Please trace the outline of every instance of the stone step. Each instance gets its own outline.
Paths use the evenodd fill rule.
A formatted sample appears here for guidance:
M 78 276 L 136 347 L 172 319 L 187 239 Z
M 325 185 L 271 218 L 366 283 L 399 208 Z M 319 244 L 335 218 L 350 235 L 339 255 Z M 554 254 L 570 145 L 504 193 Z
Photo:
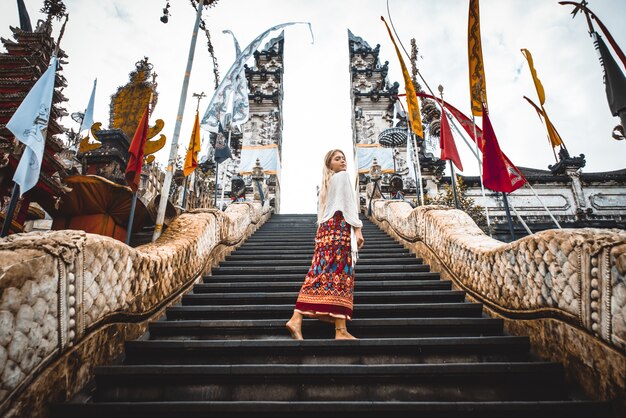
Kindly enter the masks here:
M 285 231 L 273 230 L 265 230 L 261 229 L 255 232 L 253 236 L 256 237 L 286 237 L 290 238 L 297 237 L 306 237 L 304 236 L 314 237 L 318 231 L 315 229 L 306 229 L 308 230 L 301 229 L 291 228 Z M 367 236 L 373 236 L 378 237 L 391 238 L 388 234 L 381 230 L 377 229 L 362 229 L 363 234 L 367 234 Z
M 311 247 L 315 247 L 314 238 L 307 241 L 297 242 L 281 242 L 247 241 L 239 248 L 244 249 L 259 249 L 259 248 L 280 250 L 293 248 L 294 249 L 299 249 Z M 394 248 L 403 248 L 397 242 L 385 240 L 384 242 L 374 242 L 366 239 L 365 243 L 361 249 L 373 249 L 373 250 L 385 248 L 385 249 Z
M 306 225 L 300 225 L 296 223 L 284 224 L 274 224 L 266 223 L 258 230 L 255 232 L 261 233 L 265 233 L 288 234 L 292 232 L 296 232 L 307 233 L 307 232 L 316 233 L 318 228 L 316 224 Z M 385 233 L 383 230 L 376 226 L 364 223 L 361 231 L 372 232 L 380 232 Z
M 240 247 L 231 254 L 235 255 L 271 255 L 275 257 L 278 255 L 289 254 L 308 254 L 312 256 L 314 251 L 314 245 L 296 248 L 292 246 L 288 247 L 277 247 L 267 248 L 262 246 L 251 248 Z M 410 254 L 409 250 L 399 246 L 394 247 L 382 248 L 362 248 L 359 252 L 359 257 L 363 257 L 370 254 L 378 255 L 379 254 Z
M 227 266 L 223 267 L 216 267 L 212 270 L 212 274 L 219 274 L 224 275 L 233 274 L 235 275 L 240 274 L 253 273 L 259 276 L 274 274 L 306 274 L 310 266 L 310 262 L 308 265 L 296 266 L 266 266 L 262 267 L 244 266 L 231 267 Z M 403 265 L 362 264 L 357 262 L 355 268 L 357 276 L 366 273 L 383 273 L 404 272 L 408 273 L 417 272 L 426 272 L 430 270 L 430 266 L 425 264 Z
M 96 367 L 97 401 L 129 401 L 133 402 L 160 401 L 387 401 L 391 395 L 395 401 L 451 401 L 559 400 L 564 399 L 562 366 L 556 363 L 540 362 L 494 362 L 482 363 L 388 365 L 258 365 L 132 365 Z
M 376 318 L 389 318 L 395 315 L 414 318 L 425 318 L 442 317 L 446 318 L 465 317 L 482 317 L 482 304 L 463 302 L 461 303 L 427 303 L 405 304 L 362 304 L 355 306 L 354 316 L 361 319 Z M 187 305 L 170 307 L 166 311 L 167 318 L 171 320 L 186 319 L 208 319 L 212 320 L 221 319 L 285 319 L 290 317 L 294 308 L 294 303 L 278 305 L 269 304 L 263 305 L 222 305 L 200 306 Z
M 529 341 L 528 337 L 494 336 L 488 337 L 409 338 L 403 339 L 361 339 L 356 341 L 296 340 L 267 341 L 258 340 L 190 341 L 144 340 L 130 341 L 126 343 L 124 364 L 140 365 L 153 364 L 183 365 L 194 364 L 216 365 L 235 364 L 368 364 L 376 365 L 387 364 L 427 364 L 483 362 L 528 361 Z
M 248 282 L 261 282 L 284 281 L 303 281 L 307 272 L 301 273 L 275 274 L 261 277 L 255 274 L 242 274 L 238 275 L 228 274 L 216 274 L 209 276 L 204 276 L 203 281 L 207 283 Z M 383 280 L 387 279 L 394 280 L 437 280 L 441 277 L 438 272 L 422 272 L 374 273 L 366 273 L 358 272 L 355 282 L 363 282 L 371 280 Z
M 315 244 L 312 239 L 309 243 L 291 243 L 287 244 L 271 243 L 265 243 L 261 242 L 257 243 L 245 243 L 235 251 L 238 253 L 245 252 L 257 253 L 270 252 L 277 254 L 290 253 L 296 250 L 300 252 L 305 251 L 308 253 L 313 254 Z M 406 253 L 410 251 L 405 249 L 405 248 L 396 243 L 373 244 L 368 241 L 358 250 L 359 254 L 366 253 L 394 253 L 399 252 Z
M 406 253 L 392 254 L 381 253 L 381 254 L 371 252 L 367 253 L 359 252 L 359 260 L 365 264 L 370 264 L 364 262 L 371 260 L 375 262 L 381 261 L 381 259 L 387 259 L 391 258 L 398 259 L 413 259 L 422 260 L 407 251 Z M 224 261 L 232 261 L 249 260 L 253 261 L 258 260 L 277 260 L 277 253 L 272 253 L 240 254 L 237 250 L 226 257 Z M 313 254 L 313 250 L 311 250 L 300 254 L 296 253 L 284 254 L 280 254 L 280 260 L 307 260 L 311 261 Z
M 274 402 L 270 401 L 248 402 L 197 402 L 109 402 L 57 404 L 53 406 L 54 418 L 181 418 L 294 418 L 319 418 L 320 414 L 328 417 L 355 418 L 405 417 L 436 418 L 555 418 L 559 417 L 576 418 L 602 418 L 610 416 L 610 406 L 607 402 L 584 401 L 501 401 L 478 402 L 396 402 L 374 402 L 370 401 L 358 402 Z
M 312 257 L 302 257 L 299 259 L 286 259 L 281 256 L 273 259 L 268 258 L 263 260 L 258 259 L 256 260 L 227 260 L 220 263 L 220 268 L 227 267 L 261 267 L 284 266 L 289 266 L 310 267 L 311 265 Z M 376 260 L 359 258 L 358 262 L 358 266 L 375 264 L 382 265 L 417 265 L 422 264 L 422 258 L 400 257 L 389 257 L 387 258 L 381 258 Z
M 349 331 L 358 338 L 397 338 L 442 337 L 487 336 L 502 335 L 503 323 L 502 319 L 484 318 L 403 318 L 399 317 L 392 319 L 354 319 L 349 324 Z M 209 340 L 242 339 L 287 339 L 291 338 L 285 327 L 286 318 L 278 320 L 200 320 L 156 321 L 149 325 L 150 339 L 202 339 Z M 334 339 L 334 329 L 332 325 L 313 320 L 304 319 L 303 332 L 305 339 Z
M 229 293 L 190 293 L 183 296 L 182 301 L 183 305 L 215 305 L 219 304 L 226 305 L 256 304 L 260 305 L 273 304 L 282 304 L 295 303 L 298 296 L 299 289 L 296 288 L 293 292 L 251 292 Z M 354 291 L 354 304 L 377 303 L 383 302 L 389 304 L 405 303 L 436 302 L 461 302 L 465 300 L 465 292 L 452 290 L 416 290 L 412 291 Z
M 299 281 L 242 283 L 215 283 L 209 282 L 195 285 L 193 289 L 193 294 L 210 293 L 221 293 L 228 292 L 232 293 L 251 292 L 257 291 L 262 292 L 298 292 L 303 284 L 303 280 L 297 280 Z M 439 280 L 419 280 L 411 281 L 401 280 L 397 281 L 389 280 L 379 280 L 375 281 L 355 282 L 355 291 L 400 291 L 423 290 L 451 290 L 451 282 Z
M 315 240 L 315 234 L 308 234 L 296 235 L 292 234 L 286 235 L 260 235 L 254 234 L 246 241 L 247 243 L 268 242 L 278 242 L 282 243 L 301 242 L 310 242 Z M 385 234 L 371 234 L 364 233 L 365 241 L 388 243 L 388 242 L 398 244 L 397 242 Z
M 253 246 L 268 245 L 275 246 L 280 245 L 287 247 L 294 245 L 300 246 L 311 245 L 315 245 L 315 236 L 304 237 L 295 239 L 275 238 L 256 238 L 247 240 L 242 246 L 248 247 Z M 388 237 L 379 238 L 375 238 L 367 236 L 364 236 L 365 240 L 365 245 L 369 245 L 371 247 L 382 247 L 386 246 L 388 247 L 393 246 L 400 247 L 399 243 Z

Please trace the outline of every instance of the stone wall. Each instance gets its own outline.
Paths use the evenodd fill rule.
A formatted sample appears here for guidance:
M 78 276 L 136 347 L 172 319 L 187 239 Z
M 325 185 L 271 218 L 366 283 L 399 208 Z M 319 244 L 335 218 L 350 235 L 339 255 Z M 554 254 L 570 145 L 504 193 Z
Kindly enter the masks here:
M 373 205 L 373 220 L 439 270 L 459 288 L 467 291 L 469 297 L 484 303 L 488 314 L 504 317 L 508 332 L 527 334 L 540 346 L 533 346 L 533 350 L 542 357 L 563 362 L 568 370 L 568 374 L 576 380 L 590 396 L 601 399 L 615 399 L 623 405 L 626 393 L 626 231 L 587 228 L 544 231 L 508 244 L 492 239 L 484 234 L 465 212 L 438 206 L 412 208 L 406 202 L 377 200 Z
M 59 400 L 70 396 L 89 380 L 94 363 L 111 361 L 122 353 L 124 337 L 115 339 L 113 334 L 121 334 L 119 324 L 144 322 L 161 310 L 241 243 L 270 216 L 270 208 L 256 203 L 232 204 L 224 213 L 210 208 L 178 216 L 158 241 L 134 249 L 114 239 L 81 231 L 54 231 L 12 235 L 0 241 L 0 414 L 19 416 L 29 408 L 29 416 L 38 415 L 31 404 L 35 398 L 43 406 L 46 402 L 44 391 L 50 399 Z M 126 338 L 135 338 L 145 331 L 145 326 L 123 327 Z M 81 364 L 73 365 L 86 370 L 78 377 L 67 358 L 70 354 L 81 359 Z M 102 333 L 109 333 L 111 338 L 102 338 Z M 62 394 L 56 387 L 60 385 L 65 388 Z M 74 379 L 68 386 L 68 377 L 73 375 Z M 45 382 L 41 382 L 41 375 L 46 375 Z

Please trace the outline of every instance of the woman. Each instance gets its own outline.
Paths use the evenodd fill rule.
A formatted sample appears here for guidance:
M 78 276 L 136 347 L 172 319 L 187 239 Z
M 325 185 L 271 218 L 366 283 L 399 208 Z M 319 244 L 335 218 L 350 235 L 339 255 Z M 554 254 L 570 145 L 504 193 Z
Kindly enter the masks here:
M 319 194 L 318 223 L 313 260 L 300 291 L 293 315 L 286 325 L 293 339 L 303 339 L 301 327 L 303 316 L 311 317 L 335 324 L 335 339 L 356 339 L 347 331 L 346 320 L 351 320 L 353 304 L 354 270 L 358 249 L 362 247 L 364 241 L 361 230 L 362 224 L 358 217 L 358 208 L 354 193 L 346 170 L 347 166 L 344 153 L 340 150 L 331 150 L 325 155 L 322 183 Z

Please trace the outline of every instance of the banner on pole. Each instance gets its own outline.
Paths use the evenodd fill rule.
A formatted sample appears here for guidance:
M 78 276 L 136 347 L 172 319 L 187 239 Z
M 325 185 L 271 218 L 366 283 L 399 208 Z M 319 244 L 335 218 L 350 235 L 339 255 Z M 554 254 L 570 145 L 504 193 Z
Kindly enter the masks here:
M 388 25 L 382 15 L 380 19 L 384 22 L 398 57 L 402 72 L 405 86 L 407 106 L 408 110 L 407 111 L 411 125 L 412 131 L 421 138 L 424 138 L 421 116 L 419 106 L 416 95 L 416 91 L 401 54 L 399 49 Z
M 461 161 L 451 130 L 446 112 L 441 111 L 440 136 L 441 160 L 447 160 L 452 161 L 457 168 L 461 171 L 463 171 L 463 167 Z
M 197 111 L 192 132 L 189 144 L 186 155 L 183 171 L 185 177 L 189 176 L 195 170 L 198 165 L 198 154 L 200 150 L 200 145 L 201 141 L 200 136 L 200 131 L 199 114 Z
M 129 159 L 125 174 L 126 182 L 133 192 L 137 192 L 140 182 L 140 178 L 143 165 L 144 152 L 143 150 L 147 140 L 148 128 L 148 105 L 145 109 L 139 124 L 137 127 L 129 148 Z
M 92 90 L 88 104 L 82 120 L 81 125 L 79 129 L 79 134 L 86 130 L 89 130 L 94 123 L 93 115 L 94 109 L 95 96 L 97 84 L 97 78 L 94 81 Z
M 480 27 L 479 4 L 479 0 L 470 0 L 468 18 L 468 50 L 469 78 L 471 105 L 472 114 L 475 116 L 482 116 L 482 108 L 483 104 L 488 109 L 487 103 L 486 82 L 483 59 Z
M 43 158 L 48 125 L 56 76 L 57 56 L 52 56 L 48 68 L 32 88 L 9 121 L 6 126 L 14 134 L 16 139 L 26 145 L 12 180 L 20 186 L 20 196 L 36 185 L 39 179 Z
M 483 153 L 483 182 L 484 186 L 494 191 L 510 193 L 523 186 L 527 181 L 519 170 L 504 154 L 500 148 L 486 110 L 483 107 L 483 131 L 484 145 L 481 150 Z
M 544 107 L 545 101 L 545 91 L 534 67 L 533 59 L 531 53 L 526 49 L 521 49 L 522 54 L 527 60 L 539 100 L 541 111 L 548 133 L 552 148 L 556 147 L 563 144 L 562 140 L 549 119 Z

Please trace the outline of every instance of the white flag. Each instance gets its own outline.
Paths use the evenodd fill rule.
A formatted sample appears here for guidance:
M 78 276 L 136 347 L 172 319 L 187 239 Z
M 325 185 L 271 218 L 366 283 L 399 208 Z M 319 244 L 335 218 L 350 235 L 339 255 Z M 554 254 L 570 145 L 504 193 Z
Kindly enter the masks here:
M 10 120 L 6 125 L 16 138 L 26 146 L 12 180 L 20 186 L 20 196 L 36 185 L 39 178 L 45 145 L 45 141 L 53 95 L 56 73 L 57 57 L 53 55 L 47 70 L 35 84 Z
M 94 123 L 93 116 L 95 96 L 96 91 L 97 79 L 95 79 L 94 82 L 93 87 L 89 101 L 80 127 L 79 133 L 81 133 L 85 130 L 89 130 Z

